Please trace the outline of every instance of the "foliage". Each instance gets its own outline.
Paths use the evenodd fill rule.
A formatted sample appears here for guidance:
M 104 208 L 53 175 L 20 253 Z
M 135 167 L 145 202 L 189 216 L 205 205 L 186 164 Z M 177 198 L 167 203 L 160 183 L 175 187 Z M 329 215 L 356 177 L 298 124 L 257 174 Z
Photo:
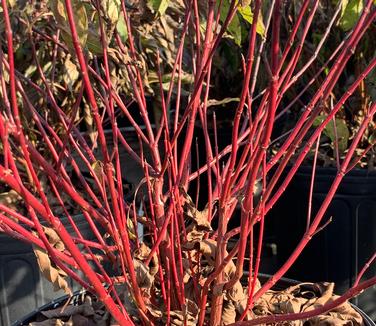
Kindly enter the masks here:
M 307 74 L 294 84 L 297 90 L 294 96 L 299 94 L 302 99 L 315 89 L 317 89 L 328 74 L 329 69 L 325 64 L 331 65 L 327 60 L 334 50 L 337 43 L 344 35 L 344 31 L 349 33 L 357 22 L 363 10 L 364 1 L 334 1 L 330 2 L 320 2 L 318 9 L 319 15 L 312 23 L 312 36 L 308 35 L 306 41 L 306 50 L 300 54 L 308 60 L 312 57 L 313 51 L 318 60 L 307 69 Z M 374 101 L 374 80 L 375 69 L 373 69 L 364 81 L 360 83 L 358 90 L 354 92 L 336 117 L 336 129 L 331 122 L 323 131 L 323 135 L 320 139 L 319 154 L 319 165 L 324 166 L 337 167 L 337 152 L 343 158 L 350 141 L 359 130 L 359 123 L 367 112 L 369 103 Z M 364 41 L 356 48 L 354 56 L 344 68 L 343 72 L 333 90 L 332 97 L 323 102 L 326 112 L 316 119 L 315 128 L 325 118 L 332 108 L 332 100 L 341 97 L 344 89 L 354 82 L 359 73 L 375 55 L 376 49 L 372 40 L 374 28 L 372 27 L 365 32 L 363 37 Z M 358 152 L 368 149 L 366 154 L 358 162 L 358 167 L 373 170 L 376 160 L 375 152 L 371 149 L 374 141 L 369 137 L 374 133 L 376 120 L 374 118 L 368 126 L 363 138 L 358 145 Z M 282 130 L 277 136 L 276 147 L 280 146 L 281 142 L 289 132 L 299 118 L 302 102 L 295 102 L 288 105 L 284 116 L 280 117 L 283 125 Z M 331 18 L 335 24 L 327 37 L 329 41 L 318 51 L 316 50 L 326 33 L 326 27 Z M 296 16 L 296 4 L 292 2 L 288 8 L 288 12 Z M 306 164 L 310 164 L 314 158 L 314 149 L 307 157 Z M 319 76 L 316 72 L 320 70 L 320 63 L 325 66 L 323 73 Z M 291 28 L 287 23 L 285 29 Z M 309 88 L 305 88 L 307 84 L 311 84 Z
M 351 0 L 349 1 L 343 1 L 342 6 L 341 18 L 340 23 L 341 28 L 345 31 L 348 31 L 352 29 L 358 20 L 363 9 L 363 1 L 355 0 Z

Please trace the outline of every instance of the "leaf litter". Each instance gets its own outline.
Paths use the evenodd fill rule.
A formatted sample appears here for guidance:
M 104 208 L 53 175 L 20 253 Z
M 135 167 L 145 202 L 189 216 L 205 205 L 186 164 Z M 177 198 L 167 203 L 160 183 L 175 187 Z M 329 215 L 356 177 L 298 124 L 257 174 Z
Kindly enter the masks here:
M 197 293 L 215 268 L 215 260 L 217 248 L 217 242 L 210 238 L 212 229 L 207 217 L 207 208 L 201 211 L 197 209 L 188 194 L 181 190 L 181 197 L 184 204 L 184 214 L 187 222 L 186 229 L 186 235 L 182 235 L 181 243 L 183 251 L 183 279 L 185 296 L 186 300 L 182 310 L 171 310 L 170 315 L 170 324 L 176 326 L 185 325 L 192 326 L 197 325 L 199 313 Z M 269 290 L 261 298 L 256 301 L 252 310 L 248 312 L 245 320 L 274 315 L 311 311 L 335 300 L 338 296 L 334 294 L 334 283 L 320 282 L 322 283 L 303 283 L 291 286 L 283 290 Z M 148 267 L 145 262 L 151 251 L 150 246 L 143 242 L 134 252 L 133 258 L 137 281 L 148 309 L 148 315 L 155 325 L 165 325 L 167 321 L 166 310 L 162 298 L 159 274 L 159 258 L 155 253 Z M 116 325 L 102 303 L 87 293 L 76 305 L 69 305 L 64 308 L 56 308 L 39 313 L 35 322 L 29 324 L 33 326 L 62 325 L 96 325 L 100 326 L 111 325 Z M 207 313 L 206 318 L 209 323 L 210 303 L 213 295 L 224 295 L 222 315 L 222 325 L 228 325 L 235 322 L 246 308 L 248 299 L 248 287 L 240 281 L 236 282 L 231 289 L 223 290 L 224 286 L 235 274 L 236 266 L 234 261 L 230 261 L 224 270 L 223 284 L 214 284 L 209 290 Z M 347 302 L 346 302 L 329 312 L 304 320 L 292 321 L 267 325 L 315 326 L 324 325 L 333 326 L 337 325 L 350 326 L 358 326 L 363 325 L 362 316 Z M 119 283 L 116 287 L 124 306 L 137 325 L 142 323 L 137 317 L 137 308 L 131 292 L 127 287 Z M 55 239 L 52 234 L 49 241 L 56 247 L 60 239 Z M 259 280 L 256 281 L 255 292 L 261 287 Z M 199 282 L 195 285 L 199 288 L 194 289 L 194 280 Z

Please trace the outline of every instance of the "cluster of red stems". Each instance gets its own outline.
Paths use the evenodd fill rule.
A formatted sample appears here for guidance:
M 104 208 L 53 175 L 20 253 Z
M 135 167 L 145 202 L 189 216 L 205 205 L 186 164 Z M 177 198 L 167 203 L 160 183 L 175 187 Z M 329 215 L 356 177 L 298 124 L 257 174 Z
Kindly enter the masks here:
M 0 231 L 30 243 L 47 251 L 52 261 L 77 282 L 97 296 L 120 325 L 133 325 L 132 321 L 114 288 L 114 283 L 120 279 L 107 274 L 93 249 L 101 249 L 109 261 L 118 260 L 123 279 L 131 292 L 143 323 L 151 323 L 135 274 L 132 253 L 139 240 L 131 239 L 128 232 L 127 216 L 136 211 L 135 203 L 129 204 L 124 201 L 121 171 L 120 151 L 125 149 L 142 169 L 147 190 L 148 220 L 152 221 L 152 249 L 147 264 L 156 252 L 159 259 L 159 270 L 167 317 L 172 306 L 183 307 L 185 300 L 182 288 L 182 256 L 180 240 L 185 228 L 180 187 L 188 189 L 191 182 L 206 174 L 208 189 L 208 220 L 217 219 L 218 227 L 209 237 L 215 238 L 218 246 L 214 271 L 201 286 L 198 301 L 199 309 L 199 325 L 203 325 L 209 292 L 213 285 L 223 283 L 223 270 L 229 261 L 236 257 L 236 274 L 224 286 L 225 290 L 230 288 L 244 275 L 245 258 L 250 258 L 250 275 L 258 276 L 265 220 L 271 208 L 281 196 L 307 154 L 313 150 L 317 155 L 317 144 L 326 125 L 332 123 L 336 115 L 376 65 L 375 57 L 347 88 L 319 126 L 312 126 L 322 109 L 365 32 L 375 20 L 376 8 L 373 0 L 368 0 L 356 24 L 312 79 L 288 106 L 280 107 L 284 96 L 312 65 L 338 19 L 341 8 L 339 4 L 312 57 L 301 63 L 303 47 L 319 5 L 319 0 L 304 0 L 286 42 L 281 45 L 280 34 L 282 0 L 269 1 L 264 17 L 265 38 L 257 34 L 256 27 L 264 1 L 254 0 L 252 5 L 254 21 L 250 28 L 246 56 L 243 63 L 242 89 L 233 120 L 231 144 L 219 152 L 217 142 L 216 116 L 208 111 L 209 89 L 213 56 L 237 10 L 238 1 L 232 0 L 227 17 L 218 29 L 219 13 L 217 1 L 209 0 L 204 34 L 201 34 L 198 0 L 186 0 L 179 47 L 176 56 L 169 91 L 163 91 L 161 72 L 159 76 L 162 117 L 156 128 L 152 123 L 148 114 L 142 76 L 137 65 L 127 64 L 133 94 L 145 127 L 137 124 L 111 82 L 106 41 L 102 24 L 103 66 L 97 71 L 88 65 L 88 58 L 79 41 L 71 0 L 64 0 L 77 61 L 81 71 L 82 87 L 70 117 L 62 111 L 48 83 L 39 86 L 17 72 L 14 65 L 13 37 L 7 1 L 1 0 L 7 40 L 2 45 L 8 52 L 0 57 L 10 79 L 0 76 L 2 91 L 0 125 L 3 159 L 0 165 L 0 180 L 21 196 L 27 209 L 25 217 L 5 205 L 0 205 Z M 248 279 L 248 309 L 289 270 L 320 226 L 324 214 L 344 177 L 371 148 L 359 155 L 355 150 L 376 111 L 376 103 L 371 103 L 358 130 L 338 167 L 338 172 L 324 201 L 315 216 L 308 217 L 306 232 L 289 258 L 259 290 L 255 291 L 255 276 Z M 301 115 L 278 149 L 271 154 L 272 131 L 278 118 L 311 89 L 315 79 L 325 70 L 324 80 L 301 111 Z M 338 299 L 327 305 L 309 312 L 265 317 L 244 322 L 245 312 L 236 324 L 256 325 L 260 323 L 302 319 L 327 311 L 370 286 L 376 284 L 376 277 L 361 282 L 365 266 L 353 287 Z M 103 168 L 102 177 L 92 168 L 97 160 L 88 142 L 74 123 L 75 115 L 85 95 L 95 121 Z M 25 87 L 33 87 L 54 109 L 64 129 L 64 136 L 58 135 L 53 125 L 42 116 L 27 97 Z M 95 241 L 83 238 L 61 199 L 63 191 L 82 212 L 95 236 Z M 20 103 L 34 122 L 49 152 L 50 159 L 45 158 L 27 137 L 21 121 Z M 55 214 L 41 185 L 41 175 L 48 178 L 53 194 L 59 201 L 77 234 L 71 235 Z M 195 171 L 189 164 L 194 142 L 194 130 L 198 123 L 203 129 L 207 162 Z M 191 51 L 194 80 L 186 105 L 181 100 L 182 59 L 184 51 Z M 122 10 L 128 30 L 127 45 L 115 36 L 119 51 L 137 60 L 129 12 L 123 0 Z M 118 127 L 115 110 L 119 108 L 133 126 L 141 145 L 134 149 Z M 269 58 L 265 62 L 269 83 L 255 102 L 255 91 L 262 56 Z M 55 230 L 65 245 L 65 251 L 59 251 L 51 245 L 43 231 L 42 225 L 47 225 Z M 211 325 L 220 325 L 222 295 L 211 297 Z M 95 179 L 94 186 L 86 182 L 77 163 L 77 154 Z M 241 209 L 241 227 L 228 230 L 227 225 L 240 203 Z M 30 180 L 21 174 L 15 160 L 15 155 L 21 156 L 26 164 L 34 189 L 29 188 Z M 72 168 L 85 192 L 85 197 L 72 182 L 66 170 L 68 165 Z M 191 49 L 184 48 L 186 34 L 193 33 L 196 45 Z M 103 130 L 103 114 L 111 118 L 111 137 Z M 226 244 L 234 235 L 240 235 L 235 246 L 227 255 Z M 101 93 L 95 89 L 93 79 L 106 91 L 100 107 L 97 101 Z M 254 204 L 254 188 L 258 181 L 261 185 L 261 199 Z M 210 139 L 208 125 L 213 125 L 215 142 Z M 257 241 L 253 241 L 255 224 L 259 224 Z M 286 169 L 293 154 L 295 163 L 291 169 Z M 36 60 L 39 75 L 45 80 L 42 69 Z M 97 229 L 97 222 L 105 229 L 106 236 Z M 49 37 L 50 41 L 61 47 L 57 38 Z M 144 146 L 150 154 L 149 160 L 143 152 Z M 172 102 L 174 89 L 177 101 Z M 108 245 L 108 235 L 113 243 Z M 213 210 L 214 200 L 218 208 Z M 246 257 L 248 245 L 250 255 Z

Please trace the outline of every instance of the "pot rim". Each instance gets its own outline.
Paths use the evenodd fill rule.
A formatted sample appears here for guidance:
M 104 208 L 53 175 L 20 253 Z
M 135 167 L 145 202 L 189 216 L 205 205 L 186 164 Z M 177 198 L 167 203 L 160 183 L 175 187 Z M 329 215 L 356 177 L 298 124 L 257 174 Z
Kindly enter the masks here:
M 69 295 L 65 295 L 54 300 L 42 306 L 30 313 L 25 316 L 21 319 L 14 322 L 11 326 L 21 326 L 28 325 L 30 319 L 34 317 L 38 313 L 44 310 L 56 308 L 69 298 Z M 349 304 L 362 316 L 365 326 L 376 326 L 375 322 L 362 310 L 355 305 L 351 303 Z M 296 280 L 283 277 L 278 282 L 282 282 L 288 286 L 300 284 L 300 282 Z M 88 290 L 83 289 L 73 292 L 72 300 L 78 299 L 78 296 L 85 294 Z M 272 276 L 269 274 L 259 273 L 258 277 L 264 280 Z M 247 275 L 246 271 L 243 275 Z

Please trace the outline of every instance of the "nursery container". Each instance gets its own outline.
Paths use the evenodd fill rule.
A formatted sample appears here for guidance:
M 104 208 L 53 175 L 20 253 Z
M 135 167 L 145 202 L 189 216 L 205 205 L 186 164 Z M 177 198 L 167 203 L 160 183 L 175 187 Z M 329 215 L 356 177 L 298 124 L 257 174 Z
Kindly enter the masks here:
M 57 308 L 65 304 L 69 297 L 68 295 L 64 295 L 41 306 L 35 309 L 31 312 L 30 311 L 22 316 L 17 320 L 12 323 L 11 326 L 19 326 L 28 325 L 33 321 L 34 321 L 38 313 L 42 311 L 53 309 Z M 73 298 L 71 300 L 72 303 L 79 302 L 79 299 L 81 295 L 86 293 L 86 291 L 82 290 L 78 290 L 73 294 Z
M 54 292 L 51 283 L 44 278 L 40 273 L 37 261 L 31 246 L 18 240 L 9 237 L 4 234 L 0 234 L 0 289 L 1 293 L 0 298 L 0 325 L 10 325 L 16 320 L 37 308 L 64 294 L 64 291 Z M 85 219 L 81 214 L 73 217 L 79 229 L 85 237 L 93 239 L 92 233 Z M 61 218 L 62 222 L 66 224 L 68 220 Z M 71 287 L 74 289 L 73 282 L 70 282 Z M 73 230 L 68 226 L 68 232 Z
M 299 258 L 286 275 L 289 277 L 303 281 L 330 281 L 336 283 L 336 293 L 342 293 L 348 289 L 354 281 L 357 274 L 376 250 L 376 172 L 369 172 L 365 170 L 354 170 L 345 176 L 321 224 L 324 225 L 331 216 L 333 220 L 321 231 L 314 236 Z M 278 266 L 285 262 L 303 236 L 306 226 L 309 192 L 312 168 L 303 167 L 297 173 L 278 202 L 270 212 L 267 219 L 269 226 L 274 232 L 278 255 Z M 317 168 L 316 173 L 312 204 L 312 217 L 314 217 L 325 197 L 336 175 L 336 169 L 330 168 Z M 372 319 L 376 321 L 376 286 L 363 293 L 353 300 L 355 304 L 367 313 Z M 374 263 L 363 276 L 367 278 L 375 275 L 376 267 Z
M 14 322 L 11 326 L 23 326 L 27 325 L 35 319 L 38 313 L 42 311 L 56 308 L 64 304 L 68 298 L 68 296 L 64 296 L 56 300 L 54 300 L 47 304 L 41 307 L 26 315 L 21 319 Z M 290 286 L 298 284 L 300 282 L 285 278 L 281 278 L 273 288 L 273 289 L 278 290 L 284 289 Z M 358 312 L 363 318 L 364 326 L 376 326 L 374 322 L 370 318 L 367 314 L 357 307 L 353 305 L 353 308 L 358 311 Z M 75 291 L 72 301 L 73 303 L 78 302 L 80 298 L 86 291 Z M 269 279 L 270 275 L 264 274 L 259 274 L 259 280 L 263 283 Z

